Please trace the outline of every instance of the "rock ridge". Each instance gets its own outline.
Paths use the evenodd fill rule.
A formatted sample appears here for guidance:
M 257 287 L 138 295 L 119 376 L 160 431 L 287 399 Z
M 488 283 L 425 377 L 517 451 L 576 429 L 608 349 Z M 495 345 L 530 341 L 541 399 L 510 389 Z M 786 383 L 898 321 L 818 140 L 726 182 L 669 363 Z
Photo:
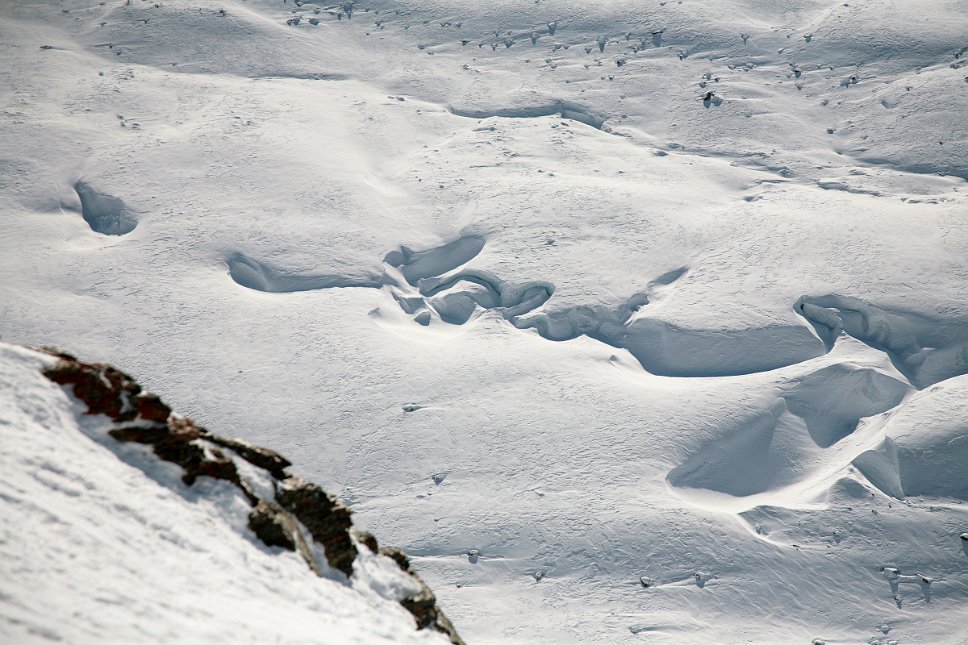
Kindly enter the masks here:
M 451 623 L 437 605 L 434 593 L 412 568 L 408 557 L 397 547 L 379 547 L 375 537 L 353 528 L 350 509 L 341 501 L 315 484 L 287 471 L 291 462 L 274 451 L 240 440 L 215 435 L 189 418 L 175 413 L 156 395 L 144 391 L 132 377 L 106 364 L 81 362 L 75 357 L 52 348 L 39 349 L 60 359 L 43 371 L 46 377 L 69 391 L 87 406 L 86 414 L 107 416 L 114 423 L 108 434 L 119 442 L 133 442 L 150 446 L 156 457 L 181 467 L 181 480 L 190 487 L 202 476 L 229 482 L 237 488 L 252 508 L 248 517 L 248 527 L 265 545 L 297 552 L 313 572 L 320 576 L 325 573 L 312 546 L 321 547 L 327 566 L 349 579 L 353 574 L 360 546 L 391 560 L 416 583 L 418 591 L 400 599 L 400 604 L 413 615 L 418 629 L 433 629 L 445 635 L 453 645 L 464 643 Z M 239 470 L 236 458 L 263 471 L 272 483 L 272 495 L 267 495 Z

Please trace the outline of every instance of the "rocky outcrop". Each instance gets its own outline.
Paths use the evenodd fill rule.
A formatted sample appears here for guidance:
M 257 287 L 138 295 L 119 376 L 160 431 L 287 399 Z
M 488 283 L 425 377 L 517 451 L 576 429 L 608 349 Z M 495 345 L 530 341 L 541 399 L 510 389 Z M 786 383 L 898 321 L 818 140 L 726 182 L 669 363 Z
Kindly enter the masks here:
M 403 600 L 401 604 L 414 615 L 419 629 L 433 627 L 449 636 L 452 643 L 458 644 L 462 642 L 453 625 L 440 610 L 436 603 L 436 597 L 431 589 L 416 573 L 412 568 L 408 556 L 400 549 L 396 547 L 384 547 L 378 550 L 383 555 L 391 558 L 397 563 L 401 570 L 417 579 L 421 587 L 420 592 Z
M 401 599 L 401 604 L 414 616 L 418 629 L 434 629 L 444 634 L 456 645 L 464 643 L 437 605 L 433 592 L 414 572 L 406 555 L 394 547 L 380 547 L 372 534 L 353 531 L 350 508 L 318 486 L 288 472 L 290 462 L 275 452 L 238 439 L 225 438 L 211 433 L 188 418 L 175 413 L 156 395 L 146 392 L 128 375 L 106 364 L 85 364 L 70 355 L 49 348 L 42 349 L 60 360 L 43 372 L 50 380 L 67 388 L 87 407 L 86 414 L 107 416 L 113 423 L 107 434 L 121 442 L 133 442 L 148 445 L 159 459 L 178 465 L 182 470 L 181 480 L 190 487 L 201 477 L 223 480 L 235 486 L 252 507 L 248 519 L 248 527 L 263 544 L 297 552 L 316 575 L 323 575 L 326 566 L 351 578 L 360 546 L 394 561 L 400 569 L 413 578 L 419 591 Z M 272 484 L 272 495 L 266 495 L 241 473 L 250 471 L 250 466 L 263 470 Z M 325 566 L 316 557 L 318 550 L 325 556 Z
M 343 572 L 348 576 L 352 574 L 353 562 L 357 555 L 357 549 L 351 533 L 352 523 L 349 510 L 344 504 L 315 485 L 295 476 L 289 476 L 280 483 L 276 491 L 276 500 L 282 508 L 289 512 L 305 526 L 315 542 L 323 547 L 331 566 Z

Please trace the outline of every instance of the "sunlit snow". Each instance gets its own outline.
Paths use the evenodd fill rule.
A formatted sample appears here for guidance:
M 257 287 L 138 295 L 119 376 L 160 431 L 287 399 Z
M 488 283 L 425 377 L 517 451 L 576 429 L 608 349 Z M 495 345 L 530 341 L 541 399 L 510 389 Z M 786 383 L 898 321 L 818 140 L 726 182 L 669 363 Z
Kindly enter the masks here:
M 467 643 L 963 643 L 968 634 L 968 477 L 968 1 L 698 0 L 379 0 L 326 4 L 300 0 L 10 1 L 0 5 L 0 334 L 7 343 L 60 346 L 82 358 L 113 363 L 214 431 L 271 447 L 352 506 L 358 524 L 405 548 Z M 189 641 L 224 623 L 255 641 L 297 642 L 312 621 L 338 620 L 310 577 L 279 592 L 290 563 L 265 564 L 234 532 L 216 556 L 259 588 L 251 594 L 210 580 L 208 613 L 189 611 L 188 566 L 153 573 L 171 605 L 138 615 L 137 578 L 125 568 L 109 611 L 77 584 L 79 567 L 94 567 L 113 550 L 94 540 L 68 546 L 81 504 L 94 505 L 115 536 L 133 521 L 139 487 L 111 502 L 109 469 L 54 508 L 44 553 L 77 555 L 25 574 L 38 534 L 18 530 L 18 503 L 42 507 L 57 489 L 36 479 L 93 449 L 79 433 L 61 446 L 48 424 L 27 412 L 0 426 L 4 490 L 0 639 L 38 643 L 50 632 L 70 641 Z M 167 525 L 186 541 L 201 509 L 180 506 Z M 5 448 L 26 425 L 35 430 L 38 454 Z M 21 607 L 43 596 L 47 613 L 25 632 Z M 311 631 L 316 642 L 347 643 L 337 632 Z M 244 599 L 270 623 L 238 615 Z M 185 632 L 158 631 L 177 619 Z

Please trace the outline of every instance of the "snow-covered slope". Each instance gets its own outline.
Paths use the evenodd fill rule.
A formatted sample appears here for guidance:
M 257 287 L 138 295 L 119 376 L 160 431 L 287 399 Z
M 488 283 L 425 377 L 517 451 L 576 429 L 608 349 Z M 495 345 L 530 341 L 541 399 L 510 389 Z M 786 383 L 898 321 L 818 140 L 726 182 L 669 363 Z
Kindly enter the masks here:
M 219 2 L 7 2 L 0 9 L 0 85 L 5 105 L 0 115 L 0 334 L 16 343 L 61 345 L 122 366 L 210 428 L 280 449 L 300 473 L 347 499 L 361 524 L 407 549 L 468 642 L 865 642 L 961 643 L 968 623 L 964 442 L 968 426 L 958 389 L 968 370 L 968 39 L 968 1 L 917 2 L 717 0 L 470 2 L 451 0 L 379 0 L 333 5 L 257 0 Z
M 325 513 L 309 504 L 283 509 L 295 486 L 312 491 L 311 485 L 282 475 L 286 462 L 274 453 L 203 433 L 199 439 L 180 441 L 177 433 L 200 432 L 189 420 L 173 415 L 156 397 L 135 398 L 136 387 L 121 374 L 0 343 L 0 425 L 2 432 L 0 507 L 4 520 L 0 535 L 0 640 L 11 643 L 60 641 L 76 643 L 135 642 L 450 643 L 433 629 L 418 632 L 405 602 L 429 591 L 388 557 L 357 548 L 349 535 L 339 544 L 343 510 Z M 330 530 L 325 548 L 315 540 L 321 528 Z M 422 610 L 434 609 L 432 593 Z M 66 383 L 66 393 L 50 380 Z

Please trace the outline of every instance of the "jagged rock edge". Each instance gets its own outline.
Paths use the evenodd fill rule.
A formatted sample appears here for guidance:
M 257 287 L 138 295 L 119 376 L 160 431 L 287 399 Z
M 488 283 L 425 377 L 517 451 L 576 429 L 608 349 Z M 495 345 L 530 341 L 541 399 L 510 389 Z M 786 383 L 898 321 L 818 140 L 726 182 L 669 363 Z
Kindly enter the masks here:
M 44 347 L 38 350 L 58 358 L 58 362 L 42 371 L 47 378 L 67 389 L 88 407 L 86 414 L 107 416 L 115 424 L 107 433 L 119 442 L 133 442 L 150 445 L 155 455 L 182 468 L 182 481 L 189 486 L 204 476 L 229 482 L 238 488 L 252 508 L 247 525 L 264 544 L 297 552 L 315 574 L 323 575 L 308 540 L 320 545 L 330 567 L 351 577 L 359 543 L 374 553 L 389 558 L 418 584 L 420 591 L 401 600 L 400 604 L 413 615 L 418 629 L 434 629 L 448 637 L 453 645 L 465 645 L 456 630 L 437 605 L 434 593 L 412 568 L 407 554 L 395 547 L 379 547 L 374 535 L 352 529 L 351 510 L 319 486 L 287 472 L 291 462 L 275 452 L 238 439 L 225 438 L 211 433 L 187 417 L 175 413 L 156 395 L 144 391 L 132 377 L 108 365 L 100 363 L 87 364 L 54 348 Z M 266 499 L 240 474 L 233 460 L 223 452 L 227 449 L 244 461 L 271 475 L 274 489 L 273 499 Z

